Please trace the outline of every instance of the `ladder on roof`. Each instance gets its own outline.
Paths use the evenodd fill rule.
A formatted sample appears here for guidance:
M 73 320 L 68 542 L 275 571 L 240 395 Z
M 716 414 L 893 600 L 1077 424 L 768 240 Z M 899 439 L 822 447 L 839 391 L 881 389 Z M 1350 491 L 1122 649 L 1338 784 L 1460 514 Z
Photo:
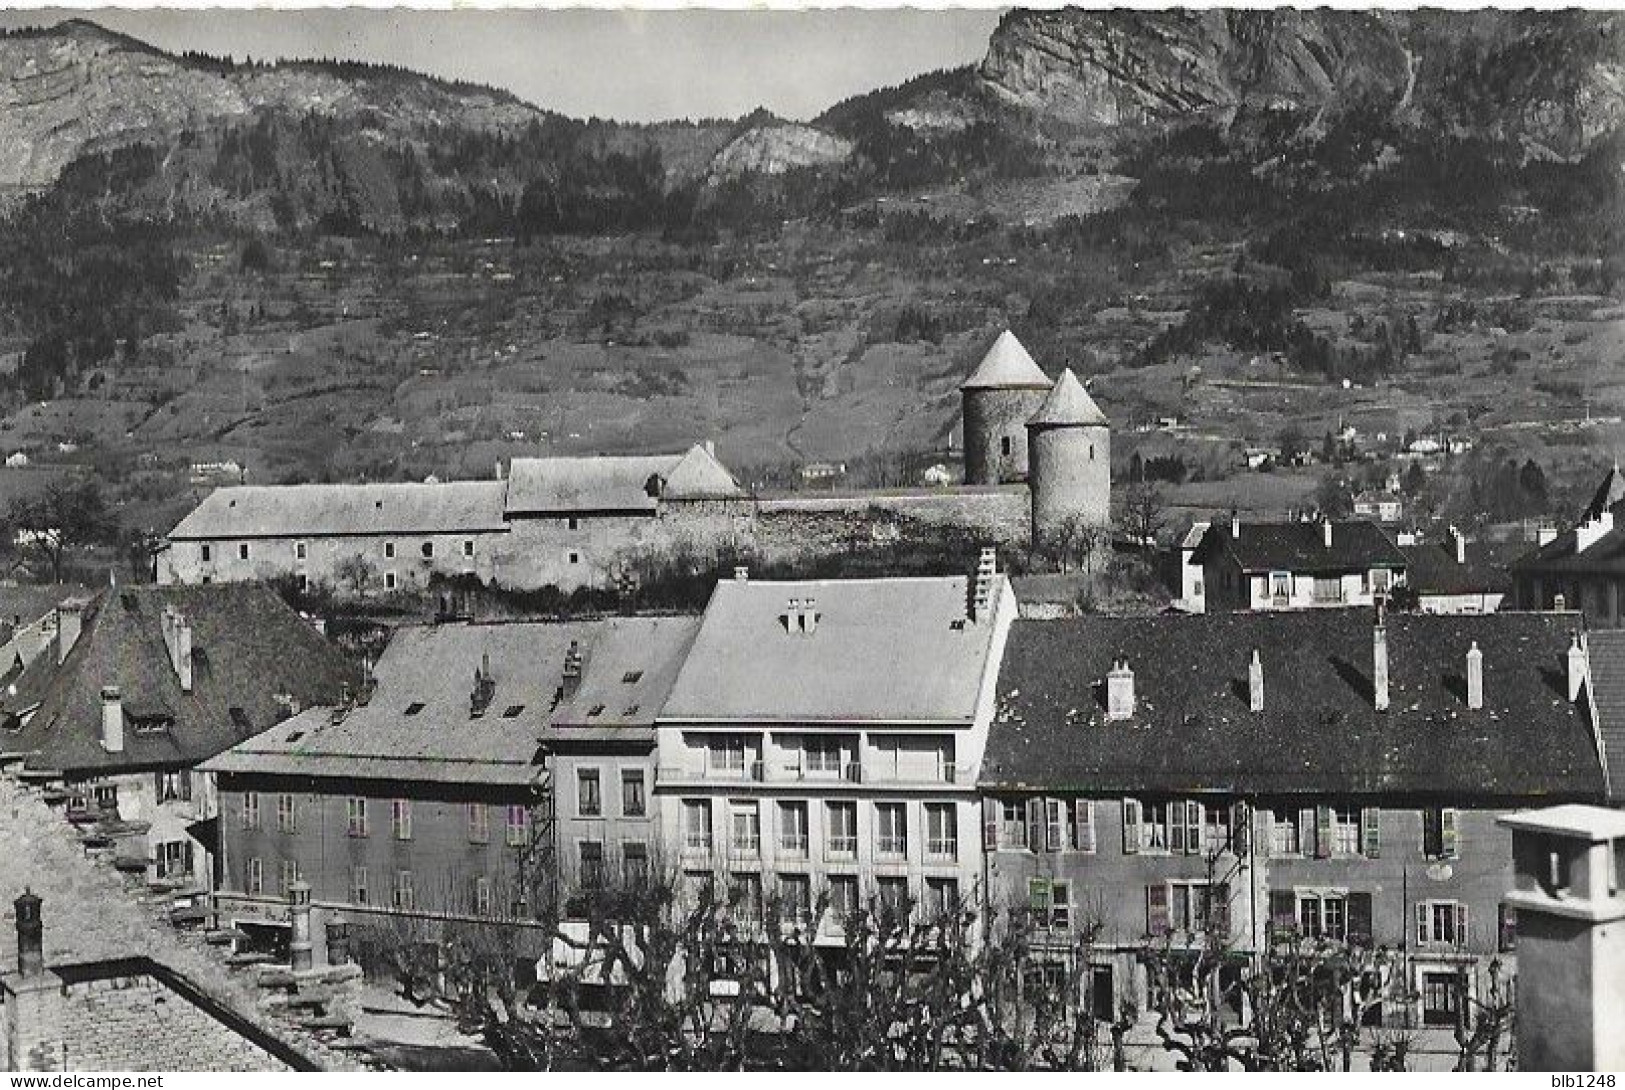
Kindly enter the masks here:
M 975 577 L 972 583 L 969 614 L 972 621 L 979 621 L 991 610 L 992 590 L 997 570 L 996 549 L 992 547 L 983 547 L 980 552 Z

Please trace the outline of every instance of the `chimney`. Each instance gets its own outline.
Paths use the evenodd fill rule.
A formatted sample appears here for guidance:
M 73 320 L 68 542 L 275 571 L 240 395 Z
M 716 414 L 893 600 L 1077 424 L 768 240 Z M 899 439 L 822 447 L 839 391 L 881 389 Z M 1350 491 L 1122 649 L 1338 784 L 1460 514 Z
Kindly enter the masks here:
M 1107 676 L 1107 721 L 1120 721 L 1132 718 L 1135 713 L 1136 701 L 1134 682 L 1134 675 L 1125 658 L 1116 661 Z
M 1548 524 L 1537 527 L 1536 536 L 1537 547 L 1544 547 L 1556 539 L 1558 533 L 1556 527 Z
M 1375 709 L 1380 712 L 1387 711 L 1390 703 L 1389 666 L 1384 613 L 1382 602 L 1379 598 L 1376 613 L 1376 621 L 1373 631 L 1373 697 Z
M 1252 653 L 1248 671 L 1249 706 L 1252 712 L 1257 713 L 1264 711 L 1264 678 L 1260 652 L 1255 648 Z
M 1571 631 L 1571 644 L 1566 655 L 1568 697 L 1571 702 L 1577 701 L 1584 686 L 1588 673 L 1587 654 L 1578 631 Z
M 970 585 L 971 600 L 969 604 L 968 617 L 974 623 L 983 620 L 991 611 L 994 580 L 997 574 L 996 548 L 989 546 L 980 550 L 977 568 Z
M 495 463 L 495 480 L 500 481 L 504 480 L 504 475 L 502 462 L 499 458 Z
M 1469 710 L 1481 710 L 1483 706 L 1483 656 L 1475 641 L 1471 645 L 1466 656 L 1466 686 L 1467 706 Z
M 44 971 L 43 943 L 42 898 L 32 893 L 31 888 L 25 887 L 24 892 L 14 900 L 19 974 L 25 977 L 37 976 Z
M 1453 541 L 1455 560 L 1457 564 L 1465 564 L 1466 560 L 1465 553 L 1465 537 L 1457 527 L 1451 525 L 1449 532 Z
M 703 443 L 703 448 L 708 456 L 715 457 L 715 445 L 714 441 L 710 439 L 706 439 Z
M 1239 539 L 1241 535 L 1241 523 L 1238 511 L 1232 510 L 1230 535 L 1233 541 Z
M 124 714 L 120 689 L 115 686 L 104 686 L 101 690 L 101 746 L 109 753 L 121 753 L 124 749 Z
M 801 630 L 804 634 L 811 635 L 816 631 L 819 615 L 816 611 L 816 599 L 808 598 L 802 602 L 801 623 Z
M 733 577 L 736 582 L 746 582 L 749 578 L 749 567 L 742 565 L 736 565 L 733 570 Z
M 561 688 L 564 699 L 570 699 L 578 690 L 580 685 L 583 663 L 579 642 L 571 639 L 566 652 L 563 670 Z
M 1328 550 L 1332 548 L 1333 540 L 1333 529 L 1330 517 L 1322 519 L 1322 534 L 1324 547 Z
M 59 604 L 57 611 L 58 664 L 63 663 L 78 640 L 82 630 L 84 603 L 78 600 L 69 600 Z
M 1555 593 L 1553 601 L 1553 611 L 1561 613 L 1566 611 L 1567 607 L 1567 603 L 1565 595 L 1561 593 Z

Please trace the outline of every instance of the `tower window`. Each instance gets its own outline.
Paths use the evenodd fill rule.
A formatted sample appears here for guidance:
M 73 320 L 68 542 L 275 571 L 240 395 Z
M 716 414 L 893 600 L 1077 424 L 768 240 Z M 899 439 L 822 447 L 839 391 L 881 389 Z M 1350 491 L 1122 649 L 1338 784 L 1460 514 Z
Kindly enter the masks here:
M 1000 441 L 1001 445 L 1001 454 L 1007 456 L 1012 453 L 1012 439 L 1008 436 L 1003 436 Z

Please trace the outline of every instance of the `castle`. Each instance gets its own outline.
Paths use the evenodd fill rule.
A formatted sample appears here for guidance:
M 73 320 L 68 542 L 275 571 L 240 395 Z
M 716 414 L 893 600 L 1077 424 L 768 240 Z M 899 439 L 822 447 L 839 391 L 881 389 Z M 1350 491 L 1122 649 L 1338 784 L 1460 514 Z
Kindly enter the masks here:
M 157 582 L 190 584 L 280 578 L 356 596 L 426 589 L 435 578 L 471 577 L 508 589 L 611 587 L 635 571 L 639 558 L 752 554 L 769 563 L 848 553 L 856 541 L 886 545 L 906 525 L 955 530 L 1010 548 L 1040 547 L 1110 523 L 1110 423 L 1070 369 L 1052 383 L 1012 333 L 1003 332 L 961 388 L 965 454 L 964 486 L 810 494 L 751 495 L 722 464 L 709 442 L 672 455 L 513 458 L 505 477 L 484 481 L 224 487 L 217 489 L 176 525 L 154 558 Z

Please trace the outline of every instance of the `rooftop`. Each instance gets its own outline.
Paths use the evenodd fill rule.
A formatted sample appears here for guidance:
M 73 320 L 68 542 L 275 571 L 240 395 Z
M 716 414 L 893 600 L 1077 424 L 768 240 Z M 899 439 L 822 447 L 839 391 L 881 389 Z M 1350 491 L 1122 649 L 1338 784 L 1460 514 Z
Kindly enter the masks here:
M 586 621 L 566 623 L 524 622 L 418 625 L 399 628 L 375 666 L 371 696 L 339 716 L 332 707 L 313 707 L 261 735 L 237 745 L 204 766 L 217 772 L 323 776 L 447 783 L 529 784 L 540 734 L 553 711 L 562 684 L 566 654 L 572 642 L 589 647 L 606 622 Z M 479 715 L 475 714 L 476 673 L 490 682 Z
M 1026 423 L 1028 427 L 1057 427 L 1108 424 L 1108 419 L 1069 367 L 1064 371 L 1039 409 Z
M 1447 540 L 1425 542 L 1399 547 L 1405 558 L 1405 584 L 1420 594 L 1449 595 L 1505 592 L 1510 589 L 1510 578 L 1506 570 L 1494 561 L 1495 551 L 1476 542 L 1466 543 L 1464 547 L 1465 560 L 1458 562 L 1454 543 Z
M 266 587 L 247 583 L 192 586 L 142 586 L 104 590 L 86 607 L 81 633 L 60 664 L 56 641 L 26 668 L 0 700 L 0 752 L 27 754 L 27 767 L 70 773 L 188 767 L 278 722 L 286 696 L 303 705 L 336 701 L 342 686 L 359 681 L 358 672 L 331 643 Z M 184 692 L 164 638 L 164 611 L 177 611 L 192 627 L 192 689 Z M 101 744 L 102 688 L 118 686 L 126 718 L 123 752 L 108 752 Z
M 665 705 L 684 660 L 699 631 L 702 619 L 696 616 L 615 618 L 606 621 L 582 651 L 581 681 L 575 693 L 559 704 L 543 734 L 544 744 L 556 746 L 573 742 L 632 741 L 653 743 L 655 719 Z
M 504 481 L 236 486 L 215 489 L 169 533 L 170 540 L 267 537 L 479 532 L 504 529 L 503 514 Z
M 1598 629 L 1587 634 L 1591 675 L 1592 697 L 1608 763 L 1611 798 L 1615 801 L 1625 800 L 1625 629 Z
M 961 389 L 988 389 L 1007 388 L 1050 389 L 1051 381 L 1011 331 L 1005 330 L 997 338 L 970 377 L 962 384 Z
M 1577 615 L 1505 613 L 1467 616 L 1390 615 L 1386 631 L 1390 677 L 1390 710 L 1377 712 L 1372 696 L 1373 628 L 1369 610 L 1331 610 L 1294 613 L 1017 621 L 1013 626 L 998 683 L 1000 706 L 989 740 L 982 782 L 994 787 L 1105 793 L 1242 793 L 1292 795 L 1403 795 L 1531 801 L 1600 800 L 1603 776 L 1586 714 L 1566 698 L 1566 654 Z M 1125 658 L 1133 672 L 1137 708 L 1128 720 L 1107 721 L 1101 685 L 1114 660 Z M 1483 654 L 1483 707 L 1472 711 L 1466 703 L 1465 655 L 1474 642 Z M 1247 664 L 1256 648 L 1263 666 L 1263 712 L 1250 711 Z
M 1239 537 L 1234 535 L 1229 520 L 1215 520 L 1193 558 L 1196 563 L 1205 563 L 1209 558 L 1227 551 L 1246 572 L 1288 571 L 1297 572 L 1343 572 L 1382 567 L 1405 568 L 1406 556 L 1378 525 L 1367 520 L 1333 520 L 1330 548 L 1326 543 L 1323 524 L 1319 521 L 1241 522 Z
M 512 461 L 503 511 L 507 516 L 564 513 L 577 511 L 654 512 L 660 500 L 731 498 L 743 494 L 737 482 L 706 447 L 697 445 L 682 453 L 650 456 L 604 456 L 545 458 L 517 458 Z
M 736 580 L 719 582 L 707 607 L 699 633 L 666 704 L 662 720 L 800 722 L 972 722 L 997 628 L 991 617 L 978 624 L 966 620 L 971 584 L 966 576 L 778 582 Z M 812 619 L 811 631 L 801 631 L 791 602 L 804 603 Z M 1007 585 L 1001 576 L 995 591 Z

